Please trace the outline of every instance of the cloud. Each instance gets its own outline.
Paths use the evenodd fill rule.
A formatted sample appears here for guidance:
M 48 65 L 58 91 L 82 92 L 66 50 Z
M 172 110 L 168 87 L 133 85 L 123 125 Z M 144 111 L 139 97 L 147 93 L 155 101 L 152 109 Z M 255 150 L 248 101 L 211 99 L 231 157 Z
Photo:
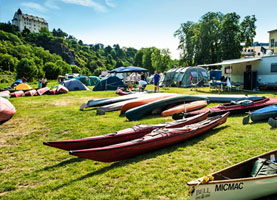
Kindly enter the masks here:
M 105 0 L 105 4 L 110 7 L 115 7 L 115 5 L 113 1 L 111 0 Z
M 56 0 L 46 0 L 46 2 L 44 4 L 46 7 L 54 9 L 60 9 L 55 3 Z
M 65 3 L 73 4 L 78 5 L 79 5 L 87 7 L 91 7 L 93 8 L 97 11 L 103 12 L 107 12 L 107 8 L 104 6 L 92 0 L 61 0 Z
M 48 10 L 47 9 L 40 5 L 40 4 L 32 2 L 24 2 L 20 4 L 22 5 L 22 6 L 30 9 L 34 9 L 39 11 L 43 13 L 44 13 Z

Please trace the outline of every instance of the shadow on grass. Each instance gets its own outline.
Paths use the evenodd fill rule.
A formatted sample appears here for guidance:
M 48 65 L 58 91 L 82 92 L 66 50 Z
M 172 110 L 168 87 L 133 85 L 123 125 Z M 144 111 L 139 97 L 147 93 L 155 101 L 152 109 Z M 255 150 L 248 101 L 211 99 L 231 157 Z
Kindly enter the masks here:
M 35 172 L 38 172 L 50 170 L 58 167 L 62 167 L 69 164 L 84 161 L 82 160 L 86 160 L 82 158 L 77 157 L 79 158 L 72 158 L 68 160 L 66 160 L 52 166 L 48 166 L 38 170 Z
M 149 159 L 157 157 L 161 155 L 167 154 L 173 152 L 177 149 L 181 147 L 190 146 L 192 146 L 196 144 L 200 141 L 215 134 L 223 129 L 227 128 L 229 126 L 223 126 L 212 130 L 207 133 L 204 133 L 191 139 L 189 139 L 183 142 L 170 146 L 156 150 L 152 152 L 145 153 L 132 158 L 112 163 L 111 165 L 104 167 L 93 172 L 91 172 L 76 179 L 69 181 L 54 188 L 52 189 L 54 190 L 58 190 L 62 188 L 70 185 L 74 183 L 94 176 L 103 174 L 111 170 L 116 168 L 125 166 L 130 165 L 130 164 L 140 162 Z

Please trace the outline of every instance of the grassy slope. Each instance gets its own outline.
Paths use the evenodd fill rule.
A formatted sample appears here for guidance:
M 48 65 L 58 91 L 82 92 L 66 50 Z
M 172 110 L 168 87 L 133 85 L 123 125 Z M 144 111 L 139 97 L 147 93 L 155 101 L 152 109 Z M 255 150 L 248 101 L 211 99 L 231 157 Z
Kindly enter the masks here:
M 139 123 L 151 124 L 166 121 L 171 121 L 171 118 L 152 117 L 144 118 L 140 121 L 128 122 L 125 117 L 119 117 L 119 111 L 96 117 L 96 110 L 83 112 L 79 111 L 79 106 L 91 99 L 110 96 L 115 96 L 114 92 L 104 92 L 78 91 L 63 95 L 26 97 L 11 99 L 17 110 L 12 119 L 0 126 L 0 199 L 188 199 L 186 182 L 192 180 L 248 158 L 276 148 L 276 130 L 270 128 L 266 122 L 242 126 L 242 118 L 244 114 L 229 117 L 227 122 L 219 127 L 203 135 L 173 146 L 142 155 L 128 160 L 112 163 L 103 163 L 90 160 L 81 159 L 70 155 L 65 151 L 60 150 L 42 145 L 42 141 L 77 138 L 108 133 L 132 126 Z M 207 93 L 210 89 L 203 88 L 198 91 L 192 91 L 188 89 L 172 88 L 165 91 L 188 94 L 201 93 Z M 261 95 L 277 98 L 276 93 L 266 92 Z M 153 89 L 149 85 L 147 89 Z

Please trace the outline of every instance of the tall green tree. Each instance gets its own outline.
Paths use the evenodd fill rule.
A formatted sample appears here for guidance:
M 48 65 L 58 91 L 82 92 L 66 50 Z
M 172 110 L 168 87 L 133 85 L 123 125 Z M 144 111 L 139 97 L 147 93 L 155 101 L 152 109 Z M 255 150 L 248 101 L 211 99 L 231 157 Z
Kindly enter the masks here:
M 37 78 L 38 70 L 36 66 L 34 61 L 31 59 L 24 58 L 20 60 L 16 67 L 17 77 L 18 78 L 20 78 L 25 77 L 28 81 L 32 81 L 35 78 Z
M 253 16 L 246 16 L 242 22 L 241 21 L 240 28 L 241 36 L 240 40 L 243 42 L 245 42 L 245 46 L 247 47 L 252 46 L 254 39 L 254 38 L 256 35 L 256 27 L 255 23 L 257 20 L 255 16 L 256 15 L 251 15 Z

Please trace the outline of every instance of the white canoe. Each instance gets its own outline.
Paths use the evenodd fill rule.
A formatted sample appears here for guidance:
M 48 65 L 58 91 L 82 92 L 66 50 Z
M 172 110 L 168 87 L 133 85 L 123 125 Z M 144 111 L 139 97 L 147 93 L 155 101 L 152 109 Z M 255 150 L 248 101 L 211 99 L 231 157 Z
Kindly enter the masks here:
M 211 174 L 214 178 L 214 180 L 203 184 L 199 184 L 203 179 L 199 179 L 186 183 L 190 186 L 191 196 L 190 200 L 197 200 L 201 199 L 208 200 L 240 200 L 255 199 L 275 194 L 277 194 L 277 173 L 272 175 L 261 176 L 257 177 L 249 177 L 253 167 L 258 158 L 265 158 L 268 160 L 270 159 L 270 155 L 274 154 L 277 159 L 277 148 L 276 150 L 257 156 L 232 166 Z

